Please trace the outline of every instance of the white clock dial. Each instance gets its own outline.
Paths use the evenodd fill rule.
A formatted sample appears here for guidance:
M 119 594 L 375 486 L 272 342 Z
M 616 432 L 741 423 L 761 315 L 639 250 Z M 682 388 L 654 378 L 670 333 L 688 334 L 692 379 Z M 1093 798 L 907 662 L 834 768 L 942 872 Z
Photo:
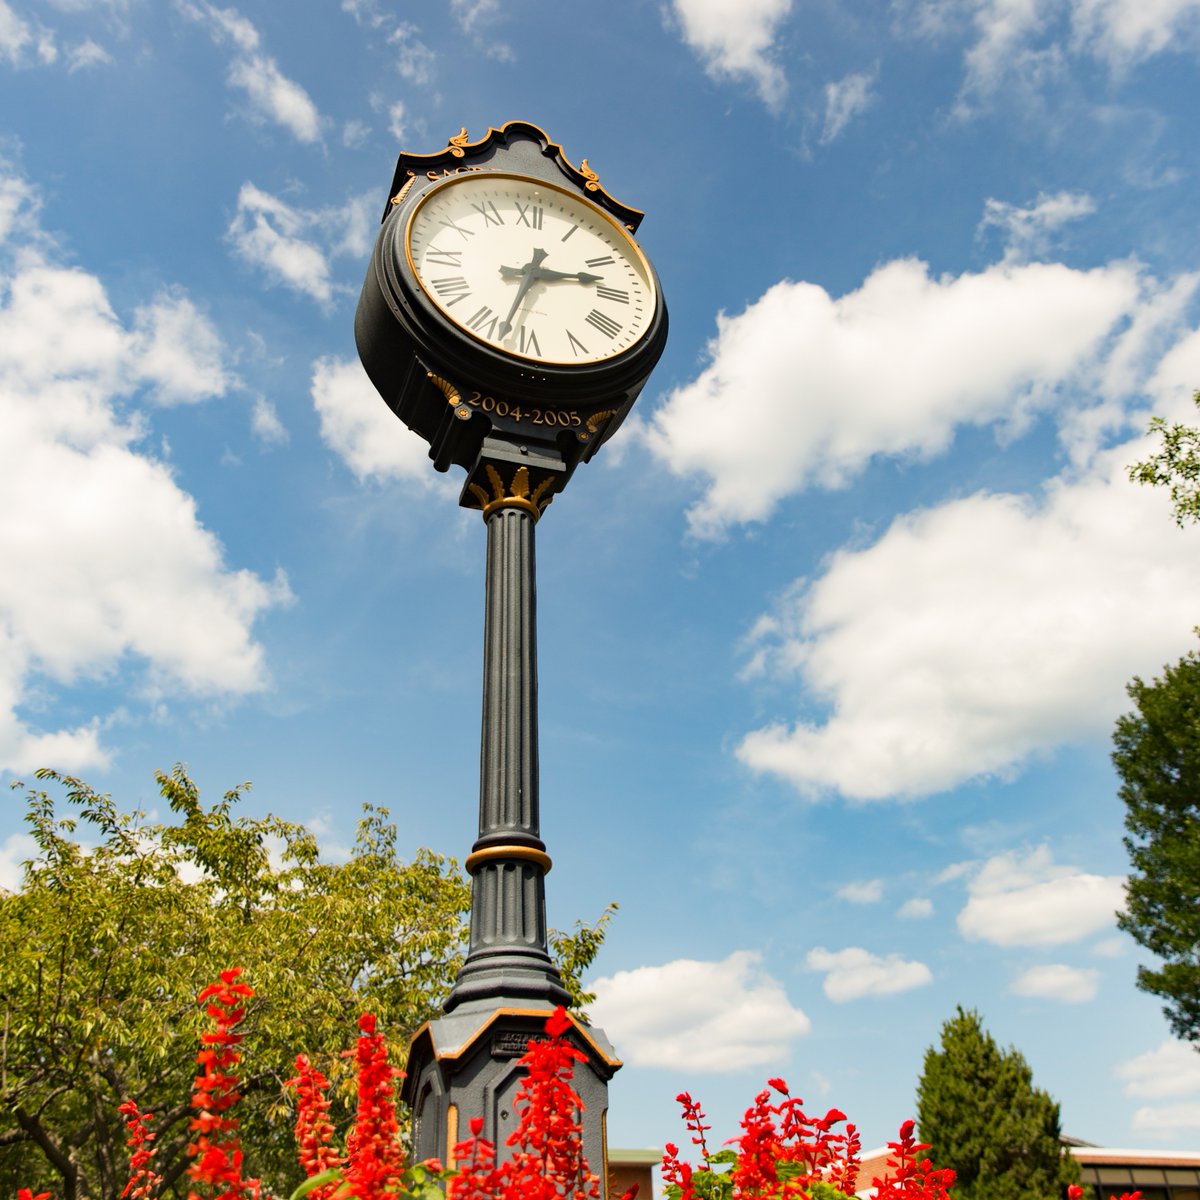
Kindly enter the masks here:
M 650 328 L 657 302 L 654 280 L 643 254 L 622 226 L 599 209 L 566 190 L 538 180 L 495 172 L 459 175 L 431 190 L 412 212 L 406 234 L 408 263 L 425 293 L 442 314 L 473 338 L 515 357 L 556 364 L 603 363 L 633 347 Z

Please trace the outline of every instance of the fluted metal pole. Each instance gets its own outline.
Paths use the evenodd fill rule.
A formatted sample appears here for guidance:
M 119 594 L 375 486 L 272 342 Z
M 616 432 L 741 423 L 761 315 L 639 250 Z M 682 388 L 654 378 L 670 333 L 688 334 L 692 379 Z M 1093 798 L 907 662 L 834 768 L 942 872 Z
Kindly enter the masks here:
M 528 502 L 509 499 L 486 512 L 487 542 L 479 832 L 465 866 L 473 878 L 469 952 L 445 1005 L 447 1013 L 467 1001 L 566 1003 L 568 997 L 548 952 L 544 878 L 551 866 L 539 829 L 535 544 L 536 509 Z

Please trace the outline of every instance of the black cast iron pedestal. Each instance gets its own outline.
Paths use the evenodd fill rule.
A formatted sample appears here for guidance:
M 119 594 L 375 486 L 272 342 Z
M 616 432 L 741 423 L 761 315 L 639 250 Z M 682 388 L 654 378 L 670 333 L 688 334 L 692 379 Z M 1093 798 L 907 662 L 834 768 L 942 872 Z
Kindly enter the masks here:
M 542 1033 L 547 1015 L 569 998 L 548 952 L 544 877 L 552 865 L 539 831 L 535 557 L 534 534 L 540 507 L 530 497 L 529 470 L 523 465 L 514 472 L 509 461 L 506 480 L 490 465 L 487 470 L 496 494 L 483 508 L 487 532 L 487 561 L 479 834 L 465 865 L 473 880 L 469 952 L 444 1007 L 445 1015 L 426 1024 L 413 1036 L 402 1095 L 413 1113 L 413 1155 L 418 1160 L 433 1156 L 452 1166 L 454 1143 L 467 1137 L 470 1117 L 483 1117 L 483 1136 L 495 1142 L 500 1162 L 511 1153 L 504 1144 L 517 1123 L 512 1101 L 524 1074 L 516 1064 L 531 1037 Z M 584 1152 L 607 1197 L 607 1082 L 621 1065 L 602 1031 L 575 1020 L 569 1038 L 587 1057 L 576 1068 L 574 1084 L 584 1103 Z

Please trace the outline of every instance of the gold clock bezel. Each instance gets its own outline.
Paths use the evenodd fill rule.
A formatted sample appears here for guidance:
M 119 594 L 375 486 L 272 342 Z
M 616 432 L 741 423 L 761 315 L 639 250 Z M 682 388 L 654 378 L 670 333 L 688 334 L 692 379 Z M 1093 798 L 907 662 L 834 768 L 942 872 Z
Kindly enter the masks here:
M 518 172 L 480 170 L 450 177 L 424 192 L 415 203 L 406 220 L 403 241 L 408 268 L 425 298 L 442 318 L 451 323 L 455 329 L 489 351 L 517 361 L 549 368 L 603 368 L 636 350 L 651 331 L 660 301 L 656 277 L 647 257 L 629 231 L 616 219 L 576 191 L 536 176 L 525 175 Z M 414 261 L 411 245 L 411 234 L 415 221 L 427 202 L 443 192 L 482 179 L 491 181 L 507 179 L 559 193 L 607 223 L 631 250 L 647 286 L 648 316 L 643 330 L 634 342 L 610 355 L 581 362 L 564 359 L 538 358 L 499 346 L 481 337 L 457 319 L 426 284 L 426 280 Z

